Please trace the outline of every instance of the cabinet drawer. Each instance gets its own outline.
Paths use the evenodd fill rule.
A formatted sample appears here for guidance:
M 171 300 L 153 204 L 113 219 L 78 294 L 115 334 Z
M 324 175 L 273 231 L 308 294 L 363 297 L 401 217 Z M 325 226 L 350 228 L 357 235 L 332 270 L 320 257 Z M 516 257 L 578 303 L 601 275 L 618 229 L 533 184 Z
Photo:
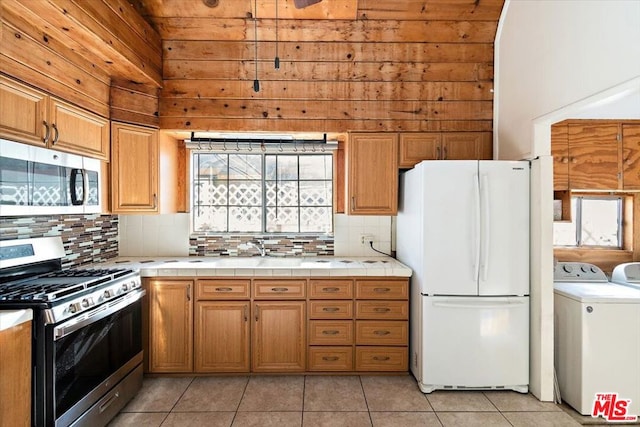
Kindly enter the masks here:
M 408 321 L 373 321 L 365 320 L 363 321 L 356 321 L 356 344 L 361 345 L 408 345 Z
M 353 322 L 348 320 L 340 320 L 336 321 L 332 320 L 313 320 L 309 322 L 309 345 L 349 345 L 353 344 Z
M 306 280 L 255 280 L 253 284 L 253 296 L 257 299 L 299 299 L 305 297 Z
M 361 319 L 389 319 L 408 320 L 408 301 L 376 301 L 370 300 L 368 301 L 356 301 L 356 318 Z
M 351 299 L 353 296 L 353 284 L 351 280 L 310 280 L 310 299 Z
M 390 280 L 356 280 L 356 299 L 408 299 L 408 281 L 404 280 L 398 280 L 394 281 Z
M 355 368 L 356 371 L 408 371 L 408 352 L 407 347 L 356 347 Z
M 309 317 L 313 319 L 351 319 L 353 314 L 353 305 L 352 301 L 309 301 Z
M 245 299 L 250 299 L 250 280 L 198 280 L 196 290 L 196 298 L 199 300 Z
M 353 371 L 353 349 L 350 345 L 349 347 L 309 347 L 309 359 L 308 361 L 309 371 Z

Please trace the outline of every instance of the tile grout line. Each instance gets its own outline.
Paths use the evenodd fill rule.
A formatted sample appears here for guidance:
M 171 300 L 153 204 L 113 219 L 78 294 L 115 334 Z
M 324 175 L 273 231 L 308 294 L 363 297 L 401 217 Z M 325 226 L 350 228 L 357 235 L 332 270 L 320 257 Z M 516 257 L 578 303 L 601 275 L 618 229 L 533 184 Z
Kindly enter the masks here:
M 229 426 L 229 427 L 233 426 L 233 424 L 238 414 L 239 408 L 241 404 L 243 399 L 244 399 L 249 382 L 251 379 L 251 375 L 247 376 L 247 381 L 244 386 L 242 395 L 235 409 L 233 417 Z
M 372 426 L 373 426 L 373 422 L 370 409 L 369 407 L 367 398 L 362 381 L 362 376 L 360 375 L 358 375 L 358 377 L 362 392 L 363 393 L 363 397 L 365 401 L 365 405 L 367 409 L 367 414 L 368 414 L 371 425 Z

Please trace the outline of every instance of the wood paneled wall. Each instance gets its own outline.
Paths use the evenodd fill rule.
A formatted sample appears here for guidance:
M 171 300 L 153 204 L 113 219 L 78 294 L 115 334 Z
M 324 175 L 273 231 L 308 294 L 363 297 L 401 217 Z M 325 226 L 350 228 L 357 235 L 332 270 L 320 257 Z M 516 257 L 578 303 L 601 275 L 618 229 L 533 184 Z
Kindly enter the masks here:
M 105 117 L 110 117 L 110 86 L 112 77 L 145 84 L 157 88 L 162 84 L 161 40 L 159 35 L 132 6 L 127 0 L 1 0 L 0 5 L 1 18 L 0 39 L 0 71 Z
M 141 9 L 155 25 L 163 40 L 163 86 L 160 105 L 160 128 L 175 130 L 268 131 L 284 132 L 409 131 L 492 131 L 493 44 L 503 0 L 414 1 L 378 0 L 346 0 L 330 4 L 346 6 L 339 10 L 327 10 L 329 0 L 293 13 L 292 0 L 279 0 L 279 21 L 275 20 L 275 0 L 258 0 L 257 23 L 253 23 L 254 1 L 221 1 L 217 8 L 208 8 L 199 0 L 139 0 Z M 253 82 L 256 77 L 256 38 L 257 37 L 257 77 L 260 82 L 260 92 L 253 92 Z M 276 50 L 280 59 L 280 70 L 273 67 Z M 355 12 L 348 7 L 357 5 Z

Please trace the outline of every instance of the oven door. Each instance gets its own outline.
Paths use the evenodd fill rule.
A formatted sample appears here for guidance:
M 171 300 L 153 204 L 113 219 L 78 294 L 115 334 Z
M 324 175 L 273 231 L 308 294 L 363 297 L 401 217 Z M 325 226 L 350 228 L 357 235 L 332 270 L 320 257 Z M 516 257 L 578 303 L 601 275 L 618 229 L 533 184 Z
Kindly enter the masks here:
M 116 392 L 112 398 L 100 400 L 117 384 L 142 363 L 142 300 L 145 291 L 141 290 L 126 295 L 73 318 L 61 324 L 48 327 L 49 344 L 47 365 L 51 368 L 51 386 L 48 413 L 53 415 L 54 420 L 49 420 L 46 425 L 66 426 L 70 425 L 96 404 L 100 403 L 99 413 L 105 412 L 109 405 L 122 407 L 127 401 Z

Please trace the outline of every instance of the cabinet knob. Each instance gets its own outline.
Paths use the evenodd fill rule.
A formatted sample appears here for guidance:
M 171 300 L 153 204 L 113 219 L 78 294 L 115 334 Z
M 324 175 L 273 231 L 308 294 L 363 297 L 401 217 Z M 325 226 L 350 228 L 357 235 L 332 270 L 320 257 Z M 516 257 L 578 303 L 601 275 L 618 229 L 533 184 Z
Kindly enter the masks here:
M 337 330 L 326 330 L 322 331 L 322 334 L 327 335 L 335 335 L 339 334 L 339 331 Z
M 566 157 L 562 157 L 561 160 L 562 163 L 564 164 L 568 164 L 569 159 Z
M 380 361 L 386 361 L 390 359 L 390 357 L 388 356 L 375 356 L 374 355 L 373 360 Z
M 374 292 L 381 293 L 389 292 L 392 289 L 388 288 L 374 288 Z
M 228 287 L 218 287 L 214 289 L 219 292 L 228 292 L 232 291 L 232 288 Z
M 55 133 L 54 137 L 52 141 L 52 144 L 56 144 L 58 142 L 59 138 L 59 131 L 55 123 L 51 125 Z
M 339 358 L 336 356 L 324 356 L 323 355 L 322 360 L 327 361 L 337 361 Z
M 572 164 L 576 164 L 577 162 L 577 160 L 574 156 L 572 159 L 571 157 L 571 162 Z
M 373 334 L 381 336 L 389 335 L 392 332 L 385 330 L 377 330 L 373 332 L 375 333 Z
M 390 311 L 390 308 L 386 307 L 377 307 L 372 311 L 380 313 L 385 313 Z
M 274 292 L 288 292 L 289 289 L 285 287 L 275 287 L 270 289 Z
M 337 307 L 325 307 L 324 306 L 323 311 L 328 312 L 335 312 L 339 311 L 339 308 Z
M 335 287 L 326 287 L 321 289 L 323 290 L 321 291 L 326 292 L 338 292 L 339 290 L 339 288 Z

